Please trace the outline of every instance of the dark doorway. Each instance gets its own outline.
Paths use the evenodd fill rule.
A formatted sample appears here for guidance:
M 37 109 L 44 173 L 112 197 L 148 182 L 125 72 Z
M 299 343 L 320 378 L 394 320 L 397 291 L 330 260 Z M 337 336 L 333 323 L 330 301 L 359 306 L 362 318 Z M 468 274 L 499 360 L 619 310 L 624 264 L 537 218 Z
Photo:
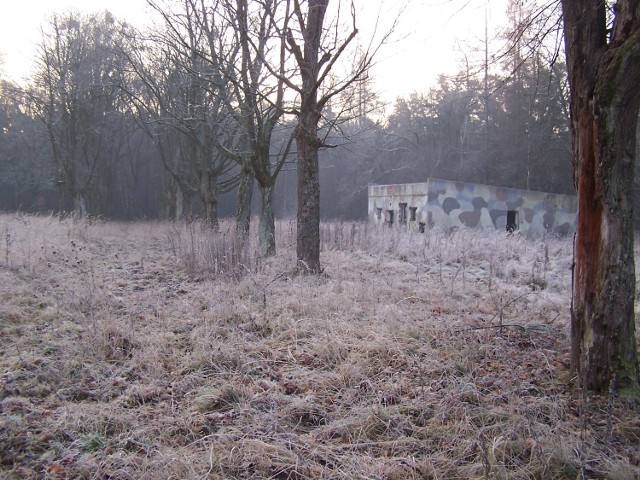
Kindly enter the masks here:
M 406 223 L 407 221 L 407 213 L 406 211 L 407 207 L 407 203 L 399 203 L 399 217 L 398 219 L 399 223 Z
M 519 229 L 518 212 L 516 211 L 507 211 L 507 217 L 506 228 L 507 232 L 513 232 Z

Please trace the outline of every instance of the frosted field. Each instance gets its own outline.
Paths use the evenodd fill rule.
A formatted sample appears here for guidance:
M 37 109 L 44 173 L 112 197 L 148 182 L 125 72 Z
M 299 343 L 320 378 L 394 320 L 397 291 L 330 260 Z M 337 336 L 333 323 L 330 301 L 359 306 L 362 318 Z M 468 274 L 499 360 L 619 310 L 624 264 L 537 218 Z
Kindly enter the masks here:
M 403 479 L 508 478 L 513 479 L 640 478 L 640 399 L 615 395 L 595 396 L 581 392 L 568 370 L 568 334 L 572 252 L 571 239 L 528 239 L 499 232 L 488 234 L 467 230 L 410 234 L 353 223 L 322 224 L 324 276 L 295 276 L 295 221 L 277 223 L 278 256 L 260 260 L 253 239 L 244 251 L 235 243 L 232 224 L 223 224 L 216 234 L 198 224 L 77 222 L 67 218 L 0 215 L 0 477 L 7 478 L 168 479 Z

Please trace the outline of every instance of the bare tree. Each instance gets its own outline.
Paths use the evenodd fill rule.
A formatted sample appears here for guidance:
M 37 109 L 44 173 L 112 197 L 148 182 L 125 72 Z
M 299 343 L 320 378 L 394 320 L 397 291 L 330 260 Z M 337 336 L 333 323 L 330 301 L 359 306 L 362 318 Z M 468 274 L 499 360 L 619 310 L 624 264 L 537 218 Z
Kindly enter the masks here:
M 299 107 L 296 111 L 298 122 L 295 135 L 298 164 L 297 257 L 299 270 L 310 273 L 321 273 L 319 228 L 320 220 L 320 193 L 318 159 L 318 149 L 329 146 L 318 134 L 323 109 L 332 98 L 339 94 L 364 75 L 371 66 L 372 53 L 368 51 L 359 53 L 359 59 L 350 75 L 342 81 L 331 76 L 332 69 L 358 33 L 353 2 L 351 6 L 349 32 L 342 41 L 335 37 L 331 37 L 331 30 L 325 26 L 325 18 L 330 0 L 308 0 L 306 12 L 302 11 L 304 2 L 293 0 L 292 9 L 292 26 L 285 31 L 288 47 L 296 62 L 300 79 L 299 85 L 287 80 L 287 85 L 294 89 L 299 97 Z
M 231 131 L 229 121 L 230 116 L 225 99 L 228 86 L 227 73 L 223 70 L 230 68 L 235 58 L 235 50 L 227 49 L 225 43 L 228 37 L 224 31 L 207 29 L 207 22 L 215 18 L 215 5 L 206 8 L 198 2 L 184 0 L 175 11 L 151 1 L 148 3 L 161 14 L 164 21 L 165 31 L 154 34 L 145 52 L 139 51 L 128 56 L 129 60 L 141 84 L 140 93 L 129 89 L 130 98 L 138 110 L 146 131 L 154 139 L 165 167 L 172 179 L 175 189 L 176 217 L 180 218 L 182 206 L 196 196 L 200 199 L 206 221 L 214 227 L 218 225 L 217 203 L 219 195 L 236 187 L 240 179 L 235 166 L 219 147 L 235 140 L 236 135 Z M 219 61 L 228 55 L 228 62 Z M 210 56 L 202 55 L 209 50 Z
M 116 124 L 121 111 L 119 77 L 123 71 L 119 57 L 114 53 L 113 44 L 126 28 L 125 24 L 120 26 L 109 13 L 87 17 L 72 13 L 64 16 L 54 15 L 43 35 L 38 62 L 38 69 L 29 95 L 35 106 L 35 111 L 46 127 L 56 173 L 56 182 L 73 201 L 73 208 L 80 216 L 87 215 L 87 201 L 89 196 L 96 192 L 96 183 L 109 157 L 108 153 L 114 139 L 109 132 Z
M 259 227 L 259 241 L 262 255 L 275 255 L 276 251 L 273 199 L 277 177 L 288 157 L 292 139 L 285 140 L 278 150 L 274 142 L 274 131 L 278 126 L 285 111 L 285 65 L 287 60 L 283 37 L 277 35 L 276 21 L 281 15 L 286 25 L 288 14 L 279 12 L 288 4 L 283 0 L 270 0 L 263 2 L 244 0 L 226 1 L 226 7 L 230 23 L 235 31 L 240 51 L 240 62 L 229 71 L 234 73 L 229 80 L 233 87 L 228 98 L 230 112 L 233 104 L 238 106 L 233 117 L 237 124 L 242 139 L 234 151 L 227 150 L 227 154 L 236 161 L 246 173 L 245 178 L 255 178 L 261 193 L 261 207 Z M 238 196 L 239 205 L 247 204 L 246 190 L 240 190 Z M 247 229 L 246 214 L 239 216 L 241 231 Z
M 564 27 L 570 87 L 570 105 L 574 163 L 574 179 L 578 194 L 579 210 L 577 231 L 575 240 L 571 330 L 572 346 L 571 356 L 572 368 L 578 373 L 586 388 L 598 391 L 607 390 L 613 382 L 619 387 L 637 389 L 639 382 L 634 313 L 635 284 L 632 201 L 637 117 L 640 103 L 640 0 L 618 0 L 609 11 L 608 3 L 601 0 L 562 0 Z
M 152 142 L 158 154 L 168 178 L 164 187 L 164 217 L 179 220 L 190 214 L 193 200 L 197 193 L 193 173 L 185 151 L 181 148 L 179 123 L 183 79 L 180 68 L 176 65 L 172 48 L 163 48 L 162 36 L 153 34 L 146 43 L 137 39 L 133 39 L 134 47 L 129 49 L 122 45 L 118 45 L 118 53 L 125 57 L 135 79 L 128 83 L 120 86 L 126 92 L 129 104 L 139 125 Z

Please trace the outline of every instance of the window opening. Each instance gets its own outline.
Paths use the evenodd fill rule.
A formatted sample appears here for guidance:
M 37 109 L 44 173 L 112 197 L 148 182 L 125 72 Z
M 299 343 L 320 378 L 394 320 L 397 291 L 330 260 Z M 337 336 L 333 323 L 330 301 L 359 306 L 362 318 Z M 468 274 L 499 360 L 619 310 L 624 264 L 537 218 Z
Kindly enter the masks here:
M 410 207 L 410 221 L 415 222 L 416 220 L 417 207 Z
M 392 227 L 394 219 L 394 214 L 393 210 L 388 210 L 387 213 L 387 224 Z
M 376 211 L 376 216 L 379 221 L 382 217 L 382 208 L 377 208 Z

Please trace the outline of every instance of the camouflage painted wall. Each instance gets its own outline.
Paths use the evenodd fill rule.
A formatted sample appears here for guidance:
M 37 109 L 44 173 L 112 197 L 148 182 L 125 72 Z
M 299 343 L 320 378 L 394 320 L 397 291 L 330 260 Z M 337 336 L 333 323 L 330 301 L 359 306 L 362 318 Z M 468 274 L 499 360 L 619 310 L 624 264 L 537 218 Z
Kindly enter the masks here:
M 398 225 L 404 225 L 408 228 L 423 228 L 433 225 L 448 227 L 466 226 L 485 229 L 518 230 L 524 234 L 532 236 L 539 236 L 549 233 L 564 235 L 575 233 L 577 212 L 577 198 L 573 196 L 442 180 L 429 179 L 423 183 L 369 186 L 368 218 L 370 222 Z

